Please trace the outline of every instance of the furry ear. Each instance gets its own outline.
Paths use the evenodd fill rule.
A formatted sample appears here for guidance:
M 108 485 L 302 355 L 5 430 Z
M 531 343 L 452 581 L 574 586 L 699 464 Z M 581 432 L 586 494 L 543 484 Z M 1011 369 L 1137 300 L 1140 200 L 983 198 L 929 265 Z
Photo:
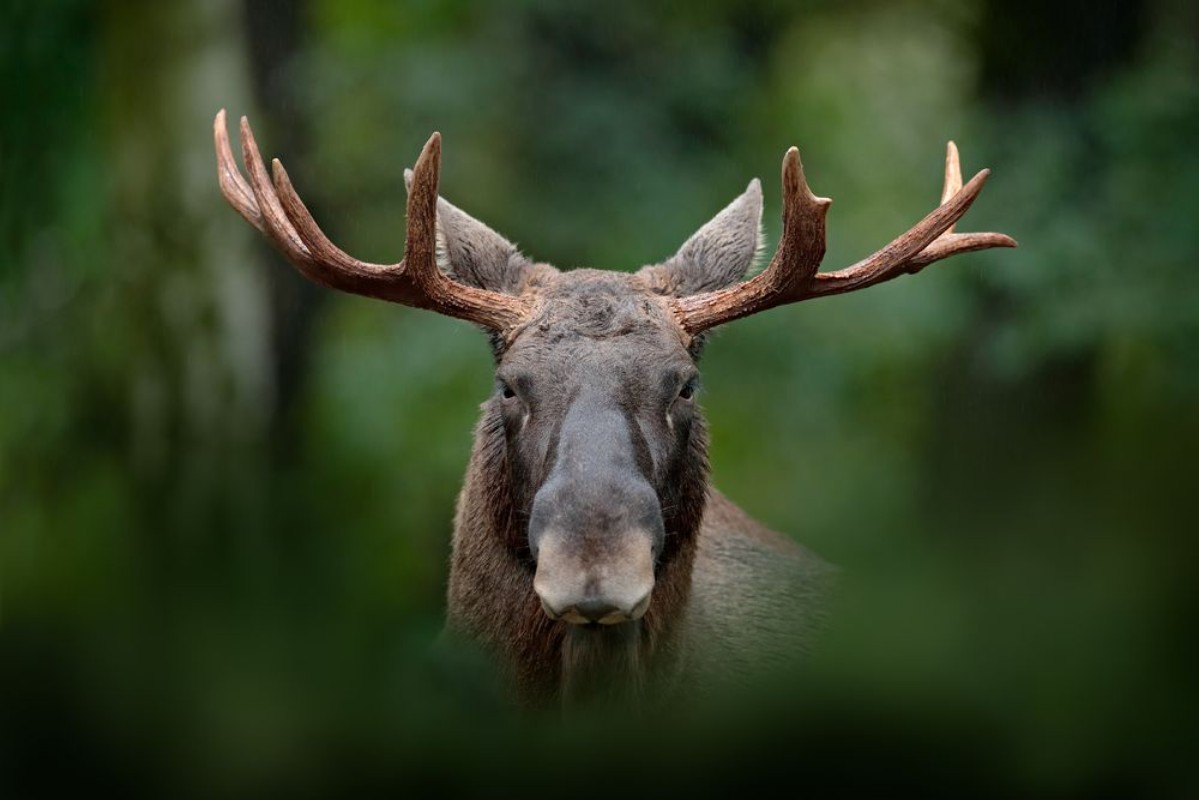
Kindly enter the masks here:
M 519 252 L 515 245 L 483 223 L 467 214 L 439 196 L 437 208 L 437 227 L 438 263 L 442 270 L 459 282 L 473 287 L 512 294 L 520 294 L 534 265 Z M 406 189 L 411 190 L 413 174 L 411 170 L 404 170 Z
M 676 254 L 663 264 L 644 267 L 638 272 L 658 293 L 684 296 L 717 290 L 743 279 L 762 249 L 761 217 L 762 211 L 762 197 L 760 181 L 753 179 L 742 194 L 687 240 Z

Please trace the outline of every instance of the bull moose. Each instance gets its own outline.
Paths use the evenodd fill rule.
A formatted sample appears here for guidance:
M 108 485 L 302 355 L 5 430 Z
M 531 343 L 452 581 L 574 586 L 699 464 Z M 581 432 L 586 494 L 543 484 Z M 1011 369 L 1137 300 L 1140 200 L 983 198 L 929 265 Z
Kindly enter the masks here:
M 984 169 L 963 186 L 956 147 L 949 143 L 941 204 L 916 225 L 863 261 L 835 272 L 817 272 L 825 251 L 827 200 L 810 192 L 797 149 L 788 150 L 782 162 L 783 226 L 777 250 L 764 271 L 745 279 L 761 244 L 762 191 L 757 180 L 688 240 L 672 258 L 631 273 L 582 269 L 562 271 L 524 257 L 511 242 L 438 196 L 441 140 L 434 132 L 406 179 L 408 186 L 406 247 L 403 260 L 390 266 L 362 262 L 339 250 L 319 229 L 276 158 L 269 174 L 246 118 L 240 119 L 244 177 L 232 156 L 223 109 L 214 124 L 219 183 L 226 200 L 307 278 L 328 287 L 469 320 L 489 332 L 495 363 L 494 391 L 484 402 L 454 523 L 446 631 L 478 643 L 495 658 L 518 701 L 531 706 L 568 705 L 593 697 L 657 698 L 746 678 L 765 666 L 804 650 L 821 621 L 833 570 L 816 555 L 754 521 L 710 484 L 706 424 L 696 401 L 697 367 L 707 330 L 779 305 L 867 288 L 959 253 L 1017 244 L 1003 233 L 954 233 L 954 225 L 975 200 L 989 173 Z

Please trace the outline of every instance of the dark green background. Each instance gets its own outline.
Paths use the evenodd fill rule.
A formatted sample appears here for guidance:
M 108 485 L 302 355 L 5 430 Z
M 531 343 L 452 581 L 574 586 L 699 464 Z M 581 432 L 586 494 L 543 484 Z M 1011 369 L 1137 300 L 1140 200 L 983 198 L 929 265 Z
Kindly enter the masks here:
M 1047 794 L 1133 788 L 1181 795 L 1197 786 L 1195 451 L 1199 441 L 1199 21 L 1194 3 L 1001 0 L 645 3 L 111 2 L 9 0 L 0 19 L 0 716 L 2 779 L 34 795 L 73 780 L 167 796 L 401 788 L 423 779 L 531 784 L 561 769 L 615 779 L 648 770 L 665 784 L 684 776 L 710 787 L 782 766 L 799 786 L 900 778 Z M 807 671 L 762 688 L 770 713 L 749 699 L 716 699 L 684 720 L 515 721 L 493 693 L 486 667 L 464 654 L 427 654 L 442 619 L 450 520 L 478 404 L 492 388 L 487 343 L 470 325 L 307 286 L 219 197 L 211 147 L 211 119 L 219 107 L 251 116 L 266 156 L 279 155 L 328 232 L 351 253 L 382 262 L 402 255 L 405 169 L 433 129 L 444 133 L 443 193 L 547 262 L 629 269 L 666 256 L 756 175 L 765 179 L 767 236 L 778 236 L 778 165 L 787 146 L 800 146 L 814 191 L 832 197 L 828 269 L 854 262 L 910 225 L 938 201 L 944 141 L 957 140 L 967 176 L 987 165 L 994 175 L 961 229 L 1010 232 L 1022 247 L 965 256 L 870 291 L 779 310 L 732 325 L 713 340 L 703 363 L 715 482 L 747 511 L 842 566 L 845 578 L 834 627 Z

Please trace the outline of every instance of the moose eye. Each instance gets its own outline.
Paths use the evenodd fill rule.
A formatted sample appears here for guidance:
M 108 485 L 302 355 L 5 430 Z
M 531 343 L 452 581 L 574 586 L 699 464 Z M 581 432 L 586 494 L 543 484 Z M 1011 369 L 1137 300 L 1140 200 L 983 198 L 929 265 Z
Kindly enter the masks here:
M 678 395 L 679 399 L 686 400 L 692 399 L 695 393 L 695 385 L 694 381 L 688 381 L 680 390 Z
M 516 393 L 508 383 L 500 381 L 500 393 L 503 399 L 511 399 L 516 397 Z

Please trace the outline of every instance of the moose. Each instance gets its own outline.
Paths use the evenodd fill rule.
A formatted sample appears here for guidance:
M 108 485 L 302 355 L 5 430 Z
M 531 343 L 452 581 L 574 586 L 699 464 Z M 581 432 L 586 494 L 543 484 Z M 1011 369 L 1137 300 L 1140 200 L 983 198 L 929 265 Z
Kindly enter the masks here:
M 673 257 L 631 273 L 581 268 L 565 271 L 528 259 L 508 240 L 439 196 L 441 136 L 433 132 L 405 180 L 408 188 L 406 246 L 402 261 L 386 266 L 357 260 L 336 247 L 318 227 L 277 158 L 269 174 L 245 116 L 239 125 L 245 176 L 234 161 L 223 108 L 213 123 L 219 184 L 225 199 L 306 277 L 328 287 L 472 321 L 489 333 L 495 364 L 494 390 L 484 402 L 453 525 L 446 632 L 473 641 L 492 656 L 517 702 L 532 707 L 568 706 L 601 697 L 649 702 L 739 681 L 806 651 L 822 624 L 835 570 L 813 553 L 753 520 L 710 484 L 706 424 L 696 401 L 699 362 L 707 331 L 725 323 L 789 303 L 864 289 L 961 253 L 1017 244 L 1003 233 L 955 233 L 954 226 L 976 199 L 989 173 L 984 169 L 963 186 L 957 149 L 949 142 L 941 204 L 913 227 L 864 260 L 839 271 L 818 272 L 826 247 L 827 200 L 810 192 L 797 148 L 788 149 L 782 163 L 783 232 L 766 268 L 746 280 L 761 244 L 762 191 L 758 180 L 688 239 Z

